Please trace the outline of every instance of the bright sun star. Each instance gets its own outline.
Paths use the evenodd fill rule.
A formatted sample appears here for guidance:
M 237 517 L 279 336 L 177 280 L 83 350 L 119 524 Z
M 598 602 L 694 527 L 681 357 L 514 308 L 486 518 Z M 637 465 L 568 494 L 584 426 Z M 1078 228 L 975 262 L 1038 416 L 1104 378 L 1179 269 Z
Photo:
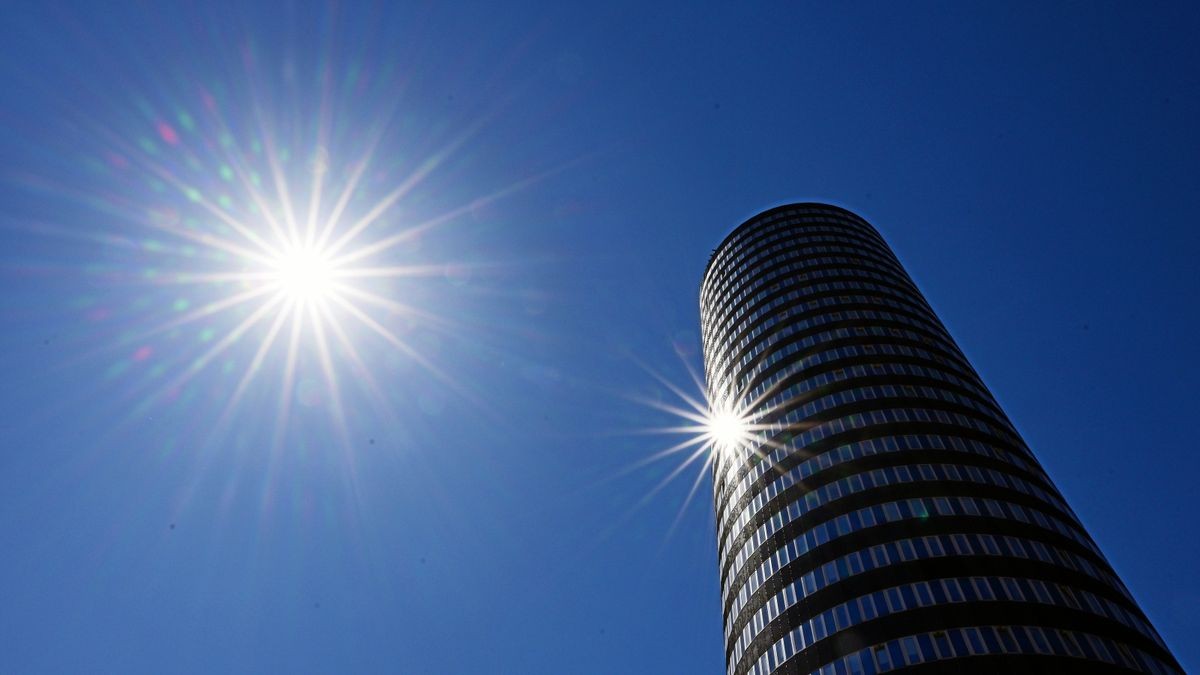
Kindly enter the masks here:
M 750 437 L 750 428 L 749 421 L 744 417 L 731 410 L 722 410 L 718 409 L 709 411 L 703 423 L 706 437 L 718 451 L 733 449 L 746 442 Z
M 269 280 L 287 299 L 300 304 L 323 301 L 335 291 L 335 265 L 329 256 L 321 249 L 309 246 L 291 248 L 275 260 L 270 273 Z

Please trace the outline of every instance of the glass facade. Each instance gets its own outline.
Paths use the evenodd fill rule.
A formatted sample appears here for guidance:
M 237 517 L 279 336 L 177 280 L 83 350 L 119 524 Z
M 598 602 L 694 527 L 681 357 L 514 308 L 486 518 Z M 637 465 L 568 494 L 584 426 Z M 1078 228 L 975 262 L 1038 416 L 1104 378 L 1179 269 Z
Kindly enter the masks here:
M 865 220 L 841 208 L 820 204 L 793 204 L 769 210 L 738 227 L 712 254 L 701 288 L 702 334 L 709 399 L 744 413 L 758 430 L 753 443 L 717 450 L 712 467 L 728 674 L 935 672 L 1119 672 L 1182 673 L 1181 668 L 880 235 Z

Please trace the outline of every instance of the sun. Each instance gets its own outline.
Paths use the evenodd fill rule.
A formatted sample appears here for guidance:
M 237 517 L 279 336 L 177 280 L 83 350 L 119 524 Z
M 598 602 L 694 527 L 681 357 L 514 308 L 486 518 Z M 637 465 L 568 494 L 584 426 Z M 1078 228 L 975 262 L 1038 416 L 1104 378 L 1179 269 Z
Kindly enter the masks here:
M 275 287 L 284 298 L 298 304 L 305 304 L 327 300 L 335 290 L 336 265 L 329 254 L 320 248 L 311 246 L 294 246 L 285 251 L 273 261 L 268 278 L 268 283 Z

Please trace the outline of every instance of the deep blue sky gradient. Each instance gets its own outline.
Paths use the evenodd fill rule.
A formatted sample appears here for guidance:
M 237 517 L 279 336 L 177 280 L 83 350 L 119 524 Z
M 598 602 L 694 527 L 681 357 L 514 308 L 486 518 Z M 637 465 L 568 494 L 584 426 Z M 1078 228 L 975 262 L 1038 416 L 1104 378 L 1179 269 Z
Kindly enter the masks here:
M 857 211 L 881 230 L 1185 667 L 1200 667 L 1200 529 L 1195 514 L 1200 248 L 1200 47 L 1200 6 L 1184 3 L 806 3 L 698 7 L 695 3 L 433 3 L 401 7 L 265 3 L 167 7 L 154 3 L 7 4 L 0 12 L 0 638 L 0 672 L 718 673 L 724 666 L 709 479 L 685 507 L 694 465 L 647 501 L 642 498 L 679 464 L 677 457 L 630 468 L 674 441 L 630 432 L 673 423 L 633 397 L 674 398 L 646 369 L 690 388 L 687 366 L 699 369 L 697 287 L 710 250 L 736 225 L 761 210 L 791 200 L 829 201 Z M 120 336 L 170 318 L 169 297 L 140 271 L 176 264 L 153 249 L 124 250 L 103 234 L 139 235 L 138 213 L 177 198 L 122 188 L 105 149 L 156 135 L 156 115 L 201 114 L 200 82 L 238 115 L 246 80 L 238 47 L 252 42 L 262 69 L 256 90 L 285 113 L 311 113 L 318 95 L 301 83 L 323 63 L 344 79 L 352 64 L 401 101 L 381 154 L 394 165 L 375 192 L 469 129 L 475 129 L 404 203 L 388 228 L 448 211 L 523 180 L 521 190 L 467 210 L 399 254 L 405 262 L 460 260 L 466 271 L 402 283 L 397 294 L 454 322 L 452 331 L 409 325 L 404 334 L 458 386 L 452 387 L 359 330 L 368 364 L 387 392 L 381 407 L 347 376 L 347 446 L 331 430 L 319 377 L 283 393 L 266 383 L 245 399 L 234 430 L 213 430 L 232 381 L 208 370 L 171 397 L 155 396 L 145 368 L 159 359 L 177 366 L 201 350 L 188 334 L 140 354 Z M 380 116 L 375 88 L 342 101 L 342 123 L 351 128 Z M 296 411 L 278 453 L 268 448 L 278 397 L 294 398 Z

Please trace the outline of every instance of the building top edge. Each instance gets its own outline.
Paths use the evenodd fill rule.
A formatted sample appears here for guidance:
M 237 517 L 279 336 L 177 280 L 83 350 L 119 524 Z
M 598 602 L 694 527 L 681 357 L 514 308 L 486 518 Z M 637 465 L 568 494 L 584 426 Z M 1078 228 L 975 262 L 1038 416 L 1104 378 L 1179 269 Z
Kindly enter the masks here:
M 713 264 L 719 252 L 735 237 L 758 222 L 778 212 L 790 209 L 805 208 L 818 208 L 831 209 L 843 212 L 861 221 L 862 217 L 850 210 L 839 205 L 823 202 L 808 201 L 806 202 L 793 202 L 781 204 L 762 211 L 744 221 L 728 233 L 716 247 L 711 252 L 701 279 L 700 285 L 702 287 L 710 272 Z

